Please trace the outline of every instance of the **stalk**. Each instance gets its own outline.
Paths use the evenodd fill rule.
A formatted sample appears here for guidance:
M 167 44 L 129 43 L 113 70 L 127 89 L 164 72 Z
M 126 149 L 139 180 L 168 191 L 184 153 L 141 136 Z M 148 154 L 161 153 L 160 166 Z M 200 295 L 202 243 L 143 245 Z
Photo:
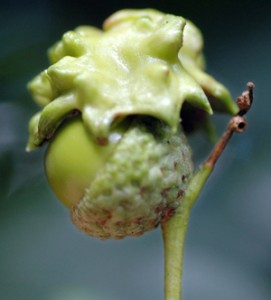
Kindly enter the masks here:
M 183 262 L 185 238 L 189 219 L 191 210 L 202 188 L 212 171 L 212 167 L 205 163 L 193 178 L 190 183 L 185 196 L 181 205 L 174 215 L 169 221 L 162 224 L 162 229 L 164 245 L 164 258 L 165 262 L 164 267 L 164 300 L 182 300 L 182 284 Z
M 218 159 L 228 143 L 234 132 L 243 132 L 246 127 L 246 121 L 244 116 L 250 108 L 253 100 L 253 95 L 254 83 L 247 83 L 248 91 L 243 92 L 241 96 L 237 98 L 237 103 L 239 107 L 239 113 L 232 117 L 224 133 L 219 140 L 208 158 L 202 165 L 192 178 L 189 184 L 185 195 L 181 203 L 174 216 L 168 221 L 162 224 L 162 230 L 164 246 L 164 300 L 182 300 L 182 284 L 183 262 L 185 238 L 191 210 L 197 199 L 205 183 L 212 172 Z

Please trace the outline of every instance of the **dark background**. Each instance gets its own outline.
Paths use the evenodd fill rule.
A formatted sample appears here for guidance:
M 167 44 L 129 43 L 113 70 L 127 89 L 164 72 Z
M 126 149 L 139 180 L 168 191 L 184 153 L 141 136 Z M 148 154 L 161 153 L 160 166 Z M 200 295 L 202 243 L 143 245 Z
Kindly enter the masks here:
M 82 24 L 101 26 L 103 20 L 114 11 L 125 7 L 136 8 L 151 7 L 191 19 L 203 32 L 205 39 L 205 52 L 208 64 L 208 71 L 227 86 L 236 98 L 244 88 L 247 81 L 254 81 L 256 86 L 254 107 L 248 116 L 249 127 L 243 135 L 235 135 L 217 166 L 193 211 L 189 226 L 185 254 L 184 283 L 184 300 L 229 300 L 271 300 L 271 173 L 271 135 L 270 99 L 271 65 L 271 1 L 216 1 L 212 0 L 188 1 L 69 1 L 8 1 L 1 3 L 0 14 L 0 164 L 0 300 L 86 300 L 106 300 L 163 299 L 163 254 L 160 228 L 139 238 L 104 242 L 84 236 L 70 222 L 68 213 L 55 198 L 48 186 L 43 171 L 43 150 L 28 154 L 23 151 L 27 138 L 27 120 L 38 109 L 24 87 L 29 80 L 48 65 L 46 51 L 64 32 Z M 196 135 L 191 142 L 195 145 L 195 158 L 197 162 L 202 161 L 211 147 L 204 136 Z M 229 117 L 214 117 L 220 134 Z

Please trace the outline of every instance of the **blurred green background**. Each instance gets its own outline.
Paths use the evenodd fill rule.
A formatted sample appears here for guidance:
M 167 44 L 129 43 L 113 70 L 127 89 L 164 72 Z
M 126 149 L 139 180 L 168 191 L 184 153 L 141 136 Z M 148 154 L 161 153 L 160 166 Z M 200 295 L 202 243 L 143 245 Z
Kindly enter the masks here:
M 23 151 L 27 138 L 27 124 L 29 117 L 38 109 L 24 87 L 29 80 L 48 65 L 46 51 L 64 32 L 82 24 L 101 26 L 103 20 L 114 11 L 126 7 L 136 8 L 151 7 L 188 18 L 201 28 L 205 38 L 205 52 L 208 64 L 208 71 L 227 86 L 235 97 L 242 92 L 247 81 L 254 81 L 256 85 L 254 106 L 248 116 L 249 127 L 243 135 L 235 135 L 217 166 L 193 211 L 189 226 L 185 254 L 184 285 L 184 300 L 226 300 L 230 299 L 247 300 L 271 300 L 271 155 L 271 119 L 269 110 L 271 106 L 269 92 L 271 77 L 271 1 L 200 0 L 196 1 L 94 1 L 72 0 L 10 1 L 0 4 L 0 35 L 1 39 L 0 58 L 0 225 L 0 300 L 7 300 L 108 300 L 163 299 L 163 253 L 160 228 L 139 238 L 128 238 L 121 241 L 101 241 L 84 236 L 70 222 L 68 213 L 55 198 L 48 186 L 43 171 L 43 150 L 28 154 Z M 212 147 L 202 135 L 196 135 L 191 142 L 195 147 L 195 158 L 197 162 L 202 161 Z M 224 129 L 228 116 L 214 117 L 219 133 Z

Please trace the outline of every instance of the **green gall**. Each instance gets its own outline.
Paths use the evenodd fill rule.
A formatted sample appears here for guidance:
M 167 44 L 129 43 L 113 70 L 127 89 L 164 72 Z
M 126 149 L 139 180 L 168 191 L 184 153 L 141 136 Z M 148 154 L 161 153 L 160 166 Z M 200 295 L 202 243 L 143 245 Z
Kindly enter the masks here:
M 41 110 L 30 120 L 27 150 L 32 150 L 49 141 L 45 164 L 48 181 L 58 198 L 70 209 L 73 221 L 80 229 L 89 234 L 101 238 L 121 238 L 128 235 L 137 236 L 155 227 L 170 217 L 181 203 L 187 185 L 186 181 L 192 175 L 192 162 L 190 152 L 183 134 L 180 117 L 184 103 L 189 106 L 189 110 L 197 110 L 204 114 L 212 114 L 213 110 L 234 114 L 238 111 L 227 89 L 204 71 L 203 43 L 201 34 L 195 25 L 181 17 L 162 13 L 151 9 L 123 10 L 115 13 L 104 22 L 103 30 L 88 26 L 82 26 L 68 32 L 49 50 L 50 66 L 38 75 L 28 84 L 28 88 L 36 102 L 41 106 Z
M 184 101 L 209 113 L 213 112 L 206 96 L 211 97 L 213 105 L 221 110 L 233 113 L 237 111 L 226 88 L 205 73 L 203 69 L 202 38 L 198 29 L 190 22 L 180 17 L 169 15 L 153 10 L 124 10 L 114 14 L 105 21 L 103 31 L 90 27 L 84 26 L 64 34 L 62 40 L 54 45 L 49 51 L 49 55 L 52 65 L 31 81 L 28 86 L 33 97 L 43 108 L 39 117 L 30 129 L 31 135 L 35 137 L 29 140 L 28 150 L 34 149 L 50 137 L 64 118 L 75 110 L 80 111 L 84 124 L 95 136 L 106 138 L 113 123 L 119 119 L 132 115 L 149 115 L 165 121 L 176 132 L 179 122 L 180 111 Z

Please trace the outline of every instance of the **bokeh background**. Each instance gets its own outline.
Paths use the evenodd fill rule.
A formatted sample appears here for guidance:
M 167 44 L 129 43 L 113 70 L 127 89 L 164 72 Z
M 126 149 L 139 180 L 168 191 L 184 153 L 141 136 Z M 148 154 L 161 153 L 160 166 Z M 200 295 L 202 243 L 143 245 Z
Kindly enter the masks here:
M 121 241 L 101 241 L 84 236 L 70 222 L 68 213 L 56 199 L 48 187 L 43 171 L 43 150 L 28 154 L 23 151 L 27 138 L 27 123 L 29 118 L 37 109 L 26 90 L 25 85 L 35 75 L 48 66 L 46 51 L 64 32 L 82 24 L 101 26 L 103 20 L 114 11 L 126 7 L 136 8 L 151 7 L 188 18 L 200 27 L 205 37 L 205 52 L 208 64 L 208 71 L 227 86 L 236 98 L 244 88 L 247 81 L 254 81 L 256 85 L 254 106 L 248 116 L 249 127 L 243 135 L 235 135 L 217 166 L 193 211 L 189 226 L 185 251 L 184 286 L 184 300 L 236 299 L 241 300 L 267 300 L 271 299 L 271 142 L 270 92 L 271 70 L 271 1 L 230 0 L 166 1 L 114 1 L 72 0 L 14 1 L 1 2 L 0 11 L 0 190 L 0 300 L 108 300 L 163 299 L 163 254 L 161 234 L 159 228 L 139 238 L 128 238 Z M 212 146 L 202 134 L 192 137 L 196 163 L 202 161 Z M 227 122 L 228 116 L 213 117 L 219 134 Z

